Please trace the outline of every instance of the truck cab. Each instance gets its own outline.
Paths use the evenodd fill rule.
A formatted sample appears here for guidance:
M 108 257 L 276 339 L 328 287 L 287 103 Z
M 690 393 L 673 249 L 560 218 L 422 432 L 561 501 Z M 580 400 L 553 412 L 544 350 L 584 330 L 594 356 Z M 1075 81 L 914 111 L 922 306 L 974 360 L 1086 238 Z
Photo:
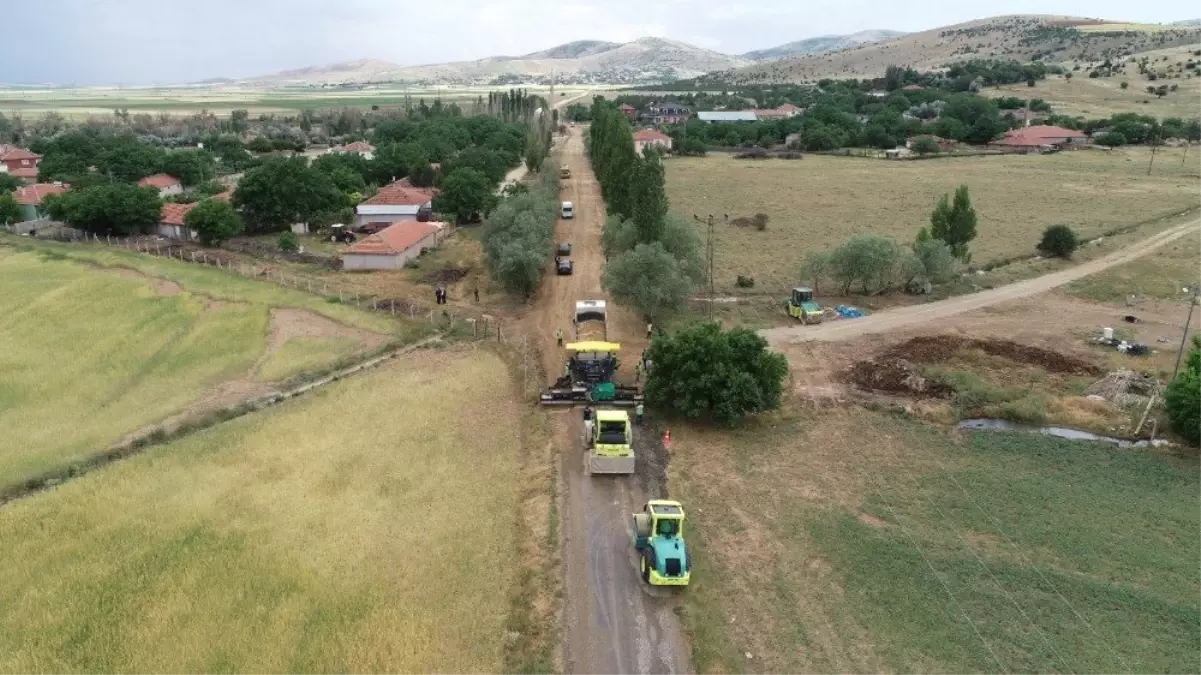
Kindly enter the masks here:
M 684 513 L 681 503 L 670 500 L 649 500 L 641 513 L 633 514 L 634 535 L 633 543 L 640 556 L 639 568 L 643 579 L 651 585 L 663 585 L 686 586 L 690 583 L 691 566 L 683 535 Z
M 574 219 L 574 208 L 572 202 L 568 201 L 563 201 L 561 205 L 561 217 L 564 219 Z

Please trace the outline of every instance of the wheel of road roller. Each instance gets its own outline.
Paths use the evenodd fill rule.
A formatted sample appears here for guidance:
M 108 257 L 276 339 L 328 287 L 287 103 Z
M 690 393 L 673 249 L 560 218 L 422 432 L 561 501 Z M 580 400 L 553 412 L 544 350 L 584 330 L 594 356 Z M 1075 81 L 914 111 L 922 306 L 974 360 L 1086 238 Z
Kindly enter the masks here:
M 651 534 L 650 529 L 651 527 L 649 515 L 645 513 L 637 513 L 633 515 L 634 520 L 635 534 L 637 538 L 648 538 Z
M 649 552 L 644 552 L 640 559 L 640 566 L 641 576 L 644 581 L 649 584 L 651 572 L 653 566 L 651 561 Z

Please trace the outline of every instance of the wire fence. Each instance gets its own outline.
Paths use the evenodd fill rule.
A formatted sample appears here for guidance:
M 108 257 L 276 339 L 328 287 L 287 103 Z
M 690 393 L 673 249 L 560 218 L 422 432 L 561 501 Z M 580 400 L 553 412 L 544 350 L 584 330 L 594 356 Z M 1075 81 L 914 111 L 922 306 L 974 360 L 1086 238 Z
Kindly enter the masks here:
M 329 301 L 354 306 L 358 309 L 427 323 L 457 339 L 492 340 L 509 344 L 514 343 L 513 329 L 506 327 L 500 319 L 486 313 L 471 311 L 456 305 L 431 303 L 410 297 L 391 297 L 365 292 L 329 279 L 281 269 L 272 264 L 260 262 L 249 262 L 219 249 L 209 250 L 178 242 L 146 237 L 123 237 L 101 236 L 66 227 L 38 231 L 37 239 L 116 248 L 213 268 L 254 280 L 270 282 L 286 288 L 320 296 Z M 3 226 L 4 231 L 15 232 L 13 226 Z

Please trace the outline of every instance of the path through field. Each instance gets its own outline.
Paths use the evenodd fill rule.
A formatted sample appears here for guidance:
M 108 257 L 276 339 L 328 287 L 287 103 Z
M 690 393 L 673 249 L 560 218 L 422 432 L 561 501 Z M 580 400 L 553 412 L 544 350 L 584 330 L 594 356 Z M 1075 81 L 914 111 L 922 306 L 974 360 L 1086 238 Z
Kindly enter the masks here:
M 775 347 L 809 341 L 842 341 L 865 335 L 896 330 L 943 319 L 966 312 L 1039 294 L 1079 279 L 1144 256 L 1164 245 L 1191 233 L 1195 236 L 1201 221 L 1193 221 L 1164 231 L 1106 256 L 1057 272 L 988 290 L 935 302 L 882 311 L 862 318 L 829 322 L 816 326 L 800 325 L 762 330 L 758 332 Z
M 687 646 L 669 597 L 654 597 L 639 577 L 628 531 L 629 516 L 653 496 L 637 476 L 591 476 L 586 473 L 579 408 L 553 411 L 555 442 L 560 450 L 565 604 L 563 636 L 564 669 L 570 673 L 674 673 L 690 671 Z M 554 333 L 559 328 L 571 336 L 574 302 L 589 299 L 609 299 L 600 286 L 603 257 L 599 243 L 605 212 L 597 181 L 585 158 L 581 129 L 572 127 L 562 161 L 571 167 L 572 178 L 564 183 L 562 199 L 574 202 L 576 218 L 556 222 L 555 240 L 572 242 L 573 276 L 546 276 L 538 292 L 534 309 L 526 320 L 529 333 L 537 338 L 546 378 L 551 379 L 561 372 L 566 354 L 555 342 Z M 645 346 L 645 326 L 635 314 L 609 303 L 608 330 L 609 339 L 622 344 L 623 361 L 630 367 Z

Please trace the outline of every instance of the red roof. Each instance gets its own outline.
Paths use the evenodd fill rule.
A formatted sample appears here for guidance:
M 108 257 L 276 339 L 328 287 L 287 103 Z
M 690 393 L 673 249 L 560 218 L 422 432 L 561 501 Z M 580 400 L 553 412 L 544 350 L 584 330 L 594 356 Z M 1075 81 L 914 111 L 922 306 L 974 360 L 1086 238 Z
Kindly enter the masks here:
M 1072 130 L 1056 126 L 1042 125 L 1036 125 L 1006 132 L 1005 137 L 997 143 L 1001 145 L 1023 147 L 1049 145 L 1064 142 L 1071 139 L 1083 139 L 1087 136 L 1080 131 Z
M 409 185 L 402 184 L 406 178 L 379 189 L 376 195 L 363 202 L 363 204 L 376 205 L 411 205 L 422 206 L 431 201 L 437 191 L 432 188 L 419 188 Z
M 430 235 L 441 230 L 445 224 L 407 220 L 395 223 L 381 231 L 370 235 L 348 247 L 343 253 L 365 255 L 394 255 L 402 253 Z
M 31 159 L 38 160 L 41 156 L 19 147 L 5 144 L 0 144 L 0 161 L 25 160 Z
M 627 104 L 622 104 L 619 106 L 619 110 L 624 111 L 634 111 L 637 110 L 633 107 Z
M 164 203 L 160 210 L 160 223 L 172 225 L 184 225 L 184 216 L 198 203 L 190 203 L 186 204 L 178 203 Z
M 143 178 L 138 181 L 138 186 L 150 186 L 159 189 L 167 188 L 180 184 L 180 180 L 165 173 L 159 173 Z
M 800 108 L 797 107 L 792 104 L 788 103 L 784 103 L 777 108 L 778 111 L 785 112 L 799 112 Z
M 374 147 L 370 144 L 364 141 L 357 141 L 352 143 L 335 147 L 330 150 L 333 152 L 357 152 L 361 153 L 366 152 L 374 152 Z
M 49 195 L 60 194 L 69 189 L 69 185 L 60 183 L 56 184 L 44 183 L 19 187 L 13 191 L 13 195 L 16 202 L 23 205 L 39 205 L 45 197 Z
M 644 142 L 653 141 L 671 141 L 670 137 L 667 135 L 654 129 L 642 129 L 633 133 L 633 137 L 635 141 L 640 141 Z

